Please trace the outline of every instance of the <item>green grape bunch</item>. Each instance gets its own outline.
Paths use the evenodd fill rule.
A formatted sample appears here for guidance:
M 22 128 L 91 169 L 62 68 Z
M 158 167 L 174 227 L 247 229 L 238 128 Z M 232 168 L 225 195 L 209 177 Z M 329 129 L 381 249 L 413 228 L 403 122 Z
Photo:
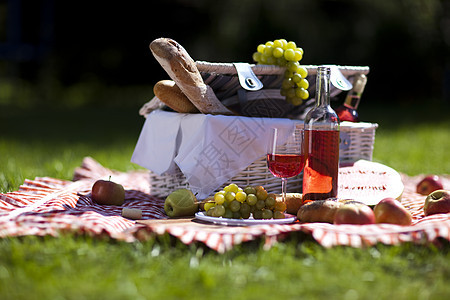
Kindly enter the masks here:
M 285 217 L 284 211 L 287 209 L 286 203 L 276 200 L 276 194 L 270 194 L 261 186 L 248 186 L 243 189 L 233 183 L 231 183 L 222 190 L 215 193 L 213 197 L 204 204 L 204 208 L 207 216 L 240 219 L 249 219 L 252 215 L 254 219 L 284 219 Z
M 304 52 L 302 48 L 298 47 L 295 42 L 282 39 L 278 39 L 273 41 L 269 41 L 264 44 L 257 45 L 257 50 L 253 55 L 253 60 L 259 64 L 274 65 L 287 68 L 286 69 L 280 92 L 281 95 L 286 97 L 286 101 L 294 105 L 301 105 L 304 100 L 308 99 L 309 95 L 308 89 L 309 83 L 306 78 L 308 74 L 307 68 L 298 63 L 302 60 Z

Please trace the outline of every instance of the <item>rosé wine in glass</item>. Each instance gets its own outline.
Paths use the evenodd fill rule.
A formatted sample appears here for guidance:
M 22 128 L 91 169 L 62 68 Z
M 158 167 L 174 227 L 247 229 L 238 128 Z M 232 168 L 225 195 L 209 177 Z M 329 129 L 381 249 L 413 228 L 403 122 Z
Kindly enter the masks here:
M 281 178 L 282 182 L 282 201 L 285 202 L 286 198 L 286 190 L 287 178 L 293 177 L 299 175 L 303 168 L 305 163 L 303 149 L 303 130 L 300 126 L 296 125 L 294 130 L 289 134 L 273 127 L 269 141 L 267 155 L 267 163 L 269 171 L 275 176 Z

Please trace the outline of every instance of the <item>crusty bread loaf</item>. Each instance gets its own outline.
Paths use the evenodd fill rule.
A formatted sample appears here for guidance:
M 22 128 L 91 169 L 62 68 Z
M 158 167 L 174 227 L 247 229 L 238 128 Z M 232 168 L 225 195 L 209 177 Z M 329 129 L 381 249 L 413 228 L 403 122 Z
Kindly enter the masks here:
M 287 208 L 286 212 L 290 214 L 297 215 L 297 213 L 299 209 L 302 205 L 302 194 L 300 193 L 286 193 L 286 204 Z M 276 198 L 277 202 L 282 200 L 282 194 L 278 194 L 277 193 Z
M 330 200 L 315 200 L 317 201 L 312 201 L 305 204 L 300 207 L 298 211 L 297 216 L 298 220 L 303 223 L 316 222 L 320 222 L 333 223 L 335 215 L 337 209 L 344 204 L 338 201 Z
M 220 102 L 211 88 L 204 83 L 195 63 L 184 48 L 174 40 L 166 38 L 159 38 L 151 42 L 149 47 L 154 56 L 171 78 L 178 86 L 181 90 L 200 112 L 207 114 L 223 114 L 229 115 L 234 114 Z
M 161 80 L 155 84 L 153 89 L 155 96 L 167 105 L 167 106 L 180 113 L 198 113 L 199 111 L 190 101 L 179 88 L 174 81 L 170 80 Z

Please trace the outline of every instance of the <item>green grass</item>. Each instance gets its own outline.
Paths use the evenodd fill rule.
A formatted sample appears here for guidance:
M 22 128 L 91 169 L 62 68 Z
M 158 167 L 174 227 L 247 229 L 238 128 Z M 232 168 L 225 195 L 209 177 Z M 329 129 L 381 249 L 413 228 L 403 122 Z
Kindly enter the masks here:
M 363 105 L 360 114 L 365 121 L 378 123 L 379 127 L 376 132 L 373 160 L 380 162 L 409 175 L 414 175 L 431 173 L 436 174 L 450 174 L 450 156 L 448 150 L 450 146 L 450 118 L 446 117 L 450 108 L 449 104 L 429 100 L 428 102 L 418 102 L 391 104 L 385 102 L 378 104 L 374 103 Z
M 68 110 L 8 111 L 0 111 L 0 192 L 16 190 L 25 178 L 32 179 L 37 176 L 47 176 L 71 180 L 74 169 L 81 164 L 83 157 L 91 156 L 104 165 L 109 168 L 125 171 L 140 168 L 130 162 L 131 156 L 145 118 L 138 115 L 138 108 L 114 109 L 104 109 L 90 108 L 82 110 Z
M 442 246 L 404 244 L 400 246 L 379 246 L 363 249 L 340 247 L 325 249 L 303 234 L 293 234 L 286 241 L 264 251 L 261 240 L 239 246 L 222 255 L 208 249 L 202 245 L 185 246 L 169 236 L 155 237 L 145 242 L 128 243 L 68 234 L 57 238 L 47 237 L 0 238 L 0 299 L 178 299 L 182 298 L 255 299 L 269 298 L 304 299 L 444 299 L 449 297 L 450 260 L 449 243 L 444 240 Z M 16 190 L 26 177 L 47 176 L 71 180 L 74 168 L 80 165 L 83 157 L 91 156 L 107 167 L 123 171 L 140 168 L 129 161 L 144 121 L 137 113 L 138 107 L 100 109 L 93 107 L 81 110 L 6 110 L 0 109 L 0 193 Z M 381 124 L 376 135 L 374 159 L 411 175 L 423 173 L 450 173 L 448 150 L 450 146 L 450 118 L 435 120 L 432 116 L 433 107 L 394 106 L 387 112 L 381 104 L 361 109 L 364 119 Z M 434 110 L 445 112 L 449 109 L 442 105 Z
M 436 126 L 436 124 L 425 124 L 412 127 L 403 127 L 396 130 L 385 130 L 381 128 L 377 131 L 374 153 L 374 160 L 379 161 L 400 171 L 409 175 L 414 175 L 426 173 L 443 174 L 450 174 L 450 156 L 449 152 L 450 146 L 450 122 L 441 126 Z
M 448 247 L 442 249 L 407 244 L 400 247 L 379 246 L 366 249 L 355 249 L 344 247 L 325 249 L 310 241 L 300 242 L 300 237 L 295 237 L 268 250 L 263 250 L 259 243 L 239 247 L 222 255 L 198 246 L 185 246 L 166 237 L 143 243 L 117 243 L 82 237 L 64 236 L 56 239 L 32 237 L 6 239 L 0 240 L 1 261 L 0 268 L 0 291 L 3 299 L 178 299 L 182 298 L 199 299 L 264 299 L 268 298 L 303 299 L 444 299 L 449 295 L 447 279 L 450 275 Z

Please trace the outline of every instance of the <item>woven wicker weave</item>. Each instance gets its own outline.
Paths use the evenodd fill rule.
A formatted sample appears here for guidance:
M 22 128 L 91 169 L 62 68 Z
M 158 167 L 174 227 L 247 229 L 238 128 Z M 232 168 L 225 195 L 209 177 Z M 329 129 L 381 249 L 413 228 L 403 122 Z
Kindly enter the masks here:
M 372 155 L 376 129 L 379 125 L 371 123 L 358 123 L 342 122 L 340 129 L 340 163 L 350 163 L 361 159 L 372 160 Z M 215 63 L 196 61 L 197 66 L 206 84 L 210 85 L 221 101 L 235 94 L 241 89 L 234 64 L 228 63 Z M 242 187 L 249 185 L 263 185 L 269 192 L 281 193 L 281 186 L 280 179 L 273 176 L 268 169 L 265 157 L 261 157 L 236 176 L 225 182 L 221 188 L 232 182 Z M 150 172 L 150 194 L 159 197 L 165 197 L 175 189 L 189 186 L 184 174 L 179 170 L 174 174 L 160 175 Z M 285 69 L 277 66 L 269 65 L 252 65 L 252 70 L 264 84 L 264 89 L 279 89 Z M 370 68 L 364 67 L 338 66 L 341 73 L 351 82 L 357 73 L 368 74 Z M 300 192 L 302 184 L 302 173 L 298 176 L 288 179 L 287 192 Z M 305 66 L 308 70 L 308 77 L 310 94 L 314 95 L 315 85 L 315 77 L 317 66 Z M 335 95 L 342 92 L 336 88 L 330 87 L 331 94 Z M 308 106 L 304 103 L 303 110 Z

